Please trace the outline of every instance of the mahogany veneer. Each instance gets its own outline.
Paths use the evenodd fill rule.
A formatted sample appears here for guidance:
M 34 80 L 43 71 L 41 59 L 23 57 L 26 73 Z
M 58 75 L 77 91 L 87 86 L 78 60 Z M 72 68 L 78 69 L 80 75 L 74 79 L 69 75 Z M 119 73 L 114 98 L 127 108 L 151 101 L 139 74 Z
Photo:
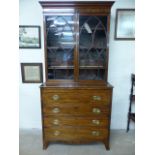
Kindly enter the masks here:
M 44 149 L 48 146 L 49 142 L 58 142 L 77 143 L 81 143 L 98 142 L 100 141 L 104 143 L 107 149 L 109 149 L 110 123 L 111 112 L 112 90 L 112 86 L 100 87 L 95 87 L 87 86 L 87 88 L 83 87 L 55 87 L 44 85 L 42 85 L 41 88 L 42 113 L 43 135 L 43 143 L 44 143 L 43 147 Z M 99 99 L 93 98 L 95 96 L 101 97 Z M 59 96 L 57 100 L 56 98 L 57 94 Z
M 109 51 L 108 43 L 110 27 L 110 13 L 111 7 L 114 2 L 75 2 L 77 1 L 65 2 L 41 1 L 40 3 L 43 9 L 44 23 L 45 60 L 45 66 L 46 82 L 41 85 L 41 101 L 42 119 L 43 149 L 46 149 L 50 142 L 58 142 L 73 143 L 77 144 L 82 143 L 99 142 L 103 142 L 107 150 L 109 150 L 110 129 L 112 94 L 113 87 L 107 83 Z M 93 38 L 91 43 L 89 39 L 90 35 Z M 81 39 L 85 39 L 82 42 Z M 64 44 L 65 41 L 68 44 Z M 70 45 L 74 44 L 74 46 Z

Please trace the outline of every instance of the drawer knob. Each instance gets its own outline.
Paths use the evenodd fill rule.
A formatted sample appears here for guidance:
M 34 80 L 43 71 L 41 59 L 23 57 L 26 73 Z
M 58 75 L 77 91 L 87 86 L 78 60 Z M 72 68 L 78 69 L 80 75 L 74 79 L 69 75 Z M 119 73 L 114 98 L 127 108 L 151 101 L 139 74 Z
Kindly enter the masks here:
M 92 135 L 95 136 L 99 136 L 100 134 L 100 132 L 98 131 L 92 131 Z
M 55 102 L 56 101 L 60 99 L 59 95 L 53 95 L 52 98 Z
M 57 108 L 53 108 L 52 111 L 54 113 L 59 113 L 60 111 L 60 109 L 56 107 Z
M 58 125 L 59 124 L 59 120 L 58 119 L 54 119 L 56 120 L 52 120 L 54 121 L 52 122 L 54 125 Z
M 56 132 L 55 130 L 53 134 L 55 135 L 53 136 L 57 136 L 60 135 L 60 131 L 56 130 Z
M 100 114 L 101 112 L 102 111 L 98 108 L 94 108 L 93 107 L 92 112 L 96 114 Z
M 98 120 L 92 120 L 92 123 L 96 125 L 99 125 L 100 123 L 100 121 Z
M 93 100 L 97 100 L 97 101 L 101 100 L 101 97 L 99 96 L 93 96 Z

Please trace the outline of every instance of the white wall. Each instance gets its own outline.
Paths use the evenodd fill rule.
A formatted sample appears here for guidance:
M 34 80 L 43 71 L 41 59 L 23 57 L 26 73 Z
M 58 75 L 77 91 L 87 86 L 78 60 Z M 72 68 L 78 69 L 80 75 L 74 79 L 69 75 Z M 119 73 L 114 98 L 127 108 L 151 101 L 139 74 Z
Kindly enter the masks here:
M 134 50 L 135 46 L 134 41 L 118 41 L 114 40 L 114 36 L 115 16 L 116 8 L 134 8 L 134 0 L 117 0 L 113 6 L 111 16 L 110 38 L 110 42 L 109 46 L 110 48 L 108 81 L 114 86 L 113 95 L 112 117 L 111 124 L 111 129 L 125 129 L 127 122 L 127 113 L 129 104 L 130 82 L 130 76 L 134 71 L 134 66 L 135 66 L 134 62 L 135 57 Z M 20 74 L 20 95 L 19 93 L 20 99 L 19 98 L 20 108 L 20 128 L 41 128 L 41 119 L 40 98 L 40 92 L 39 88 L 40 84 L 23 84 L 21 80 L 21 72 Z M 20 18 L 19 25 L 41 25 L 41 38 L 42 40 L 41 49 L 19 49 L 20 55 L 20 62 L 42 62 L 44 66 L 43 31 L 43 26 L 42 9 L 37 0 L 20 0 L 20 9 L 19 7 L 20 14 Z M 45 73 L 44 78 L 45 80 Z

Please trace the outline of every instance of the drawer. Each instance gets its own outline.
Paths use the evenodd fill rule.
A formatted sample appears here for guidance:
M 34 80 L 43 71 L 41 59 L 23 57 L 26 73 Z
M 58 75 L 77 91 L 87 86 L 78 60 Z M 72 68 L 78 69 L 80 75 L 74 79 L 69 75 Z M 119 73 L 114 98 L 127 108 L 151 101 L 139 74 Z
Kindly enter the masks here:
M 74 88 L 65 87 L 67 88 L 62 88 L 56 87 L 58 88 L 54 88 L 50 87 L 52 88 L 46 88 L 48 89 L 44 88 L 42 91 L 43 94 L 52 93 L 52 94 L 55 93 L 59 93 L 57 92 L 62 93 L 71 93 L 69 94 L 76 93 L 81 93 L 79 92 L 84 93 L 90 93 L 94 92 L 105 93 L 109 93 L 107 94 L 112 93 L 112 89 L 96 89 L 92 87 L 87 89 L 86 87 L 86 89 L 82 88 L 84 89 L 77 88 L 77 90 L 74 86 Z
M 98 90 L 90 90 L 88 91 L 82 91 L 78 94 L 80 94 L 79 100 L 80 102 L 93 103 L 100 103 L 105 104 L 105 105 L 110 103 L 111 99 L 111 95 L 110 91 L 106 90 L 102 91 Z
M 69 93 L 65 92 L 64 93 L 56 92 L 54 93 L 47 93 L 43 94 L 43 102 L 44 104 L 59 103 L 67 103 L 65 102 L 69 103 L 78 102 L 78 99 L 77 94 L 73 93 Z
M 71 116 L 72 115 L 94 116 L 109 116 L 110 109 L 109 106 L 101 105 L 93 105 L 89 104 L 91 105 L 75 104 L 76 105 L 72 104 L 69 103 L 64 105 L 62 104 L 57 104 L 48 106 L 44 106 L 43 108 L 43 112 L 45 116 L 52 115 L 58 116 L 65 115 Z
M 46 117 L 42 118 L 44 119 L 44 127 L 60 126 L 80 126 L 84 127 L 91 126 L 108 127 L 109 118 L 105 116 L 106 117 L 66 117 L 48 116 L 50 117 Z
M 100 103 L 105 104 L 105 105 L 110 103 L 111 99 L 111 91 L 107 90 L 102 90 L 104 91 L 98 90 L 75 90 L 71 92 L 67 90 L 63 92 L 53 92 L 43 93 L 43 102 L 44 104 L 61 103 L 92 103 Z
M 61 141 L 72 140 L 86 140 L 84 139 L 91 140 L 102 140 L 108 137 L 108 130 L 103 128 L 98 128 L 94 127 L 90 128 L 77 128 L 69 127 L 71 128 L 64 127 L 58 128 L 60 127 L 56 127 L 54 128 L 45 128 L 44 130 L 45 134 L 45 138 L 48 140 L 61 140 L 59 141 L 63 140 Z

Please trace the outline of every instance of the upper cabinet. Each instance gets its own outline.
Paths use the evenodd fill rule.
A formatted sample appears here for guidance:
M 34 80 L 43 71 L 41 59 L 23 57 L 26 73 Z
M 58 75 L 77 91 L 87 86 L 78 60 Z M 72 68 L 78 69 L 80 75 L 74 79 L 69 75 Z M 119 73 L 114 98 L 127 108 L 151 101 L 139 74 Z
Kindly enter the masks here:
M 108 44 L 109 33 L 110 19 L 110 10 L 113 2 L 97 2 L 93 3 L 85 2 L 46 2 L 40 2 L 43 8 L 44 20 L 45 59 L 46 81 L 49 82 L 54 82 L 58 81 L 67 82 L 87 82 L 85 83 L 94 82 L 107 82 L 108 64 L 108 57 L 109 53 Z

